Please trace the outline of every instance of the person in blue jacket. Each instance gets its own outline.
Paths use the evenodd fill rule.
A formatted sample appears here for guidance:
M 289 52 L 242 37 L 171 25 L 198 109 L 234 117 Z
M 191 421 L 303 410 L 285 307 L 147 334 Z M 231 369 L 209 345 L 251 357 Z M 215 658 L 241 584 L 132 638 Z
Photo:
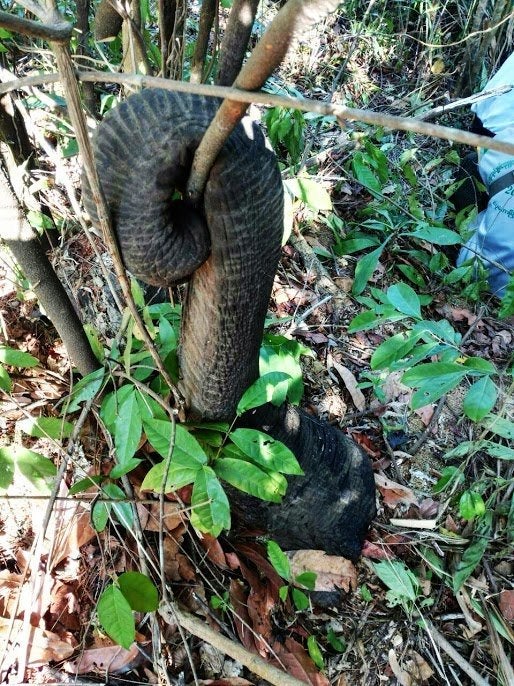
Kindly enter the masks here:
M 492 293 L 502 298 L 510 277 L 514 272 L 514 156 L 509 154 L 487 149 L 480 149 L 478 155 L 478 172 L 487 191 L 486 203 L 482 202 L 478 192 L 477 197 L 479 212 L 471 227 L 473 234 L 460 251 L 457 262 L 458 266 L 472 259 L 480 259 L 488 271 L 488 280 Z M 476 132 L 510 142 L 514 142 L 514 52 L 503 64 L 496 74 L 488 82 L 484 91 L 500 90 L 497 94 L 478 101 L 471 108 L 476 116 L 474 128 Z M 456 201 L 457 210 L 463 203 Z

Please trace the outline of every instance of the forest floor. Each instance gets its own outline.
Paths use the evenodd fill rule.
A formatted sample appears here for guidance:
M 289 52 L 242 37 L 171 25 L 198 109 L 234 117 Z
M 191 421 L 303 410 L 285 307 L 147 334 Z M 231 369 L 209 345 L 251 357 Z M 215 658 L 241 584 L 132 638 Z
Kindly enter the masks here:
M 494 458 L 484 447 L 488 426 L 471 420 L 462 407 L 470 383 L 466 379 L 430 404 L 412 410 L 413 387 L 401 382 L 405 369 L 372 368 L 371 360 L 382 343 L 407 331 L 404 318 L 380 318 L 379 294 L 407 279 L 423 304 L 423 322 L 446 322 L 459 337 L 460 358 L 482 358 L 500 370 L 495 411 L 508 423 L 514 421 L 511 378 L 514 321 L 497 317 L 498 302 L 484 292 L 474 299 L 464 290 L 468 284 L 445 280 L 427 266 L 442 247 L 401 234 L 389 243 L 370 272 L 365 291 L 355 294 L 355 267 L 365 252 L 344 253 L 344 241 L 369 239 L 368 248 L 380 245 L 373 221 L 401 214 L 401 200 L 412 215 L 420 208 L 426 221 L 444 208 L 440 224 L 453 231 L 456 223 L 445 194 L 455 177 L 451 145 L 412 134 L 396 134 L 352 124 L 343 130 L 332 120 L 302 118 L 297 128 L 292 114 L 274 141 L 286 181 L 307 177 L 312 184 L 307 202 L 293 196 L 291 238 L 285 245 L 270 304 L 268 331 L 301 342 L 313 352 L 301 360 L 305 390 L 302 407 L 339 427 L 360 444 L 374 465 L 378 511 L 357 564 L 315 551 L 290 554 L 291 578 L 305 571 L 316 572 L 316 590 L 300 610 L 291 592 L 281 601 L 278 589 L 289 584 L 271 564 L 263 537 L 220 536 L 219 540 L 196 534 L 176 499 L 164 502 L 164 574 L 182 608 L 199 617 L 208 626 L 309 684 L 347 686 L 512 683 L 514 600 L 513 432 L 498 435 L 505 455 Z M 75 380 L 61 341 L 5 252 L 0 266 L 0 318 L 2 343 L 36 357 L 38 365 L 25 369 L 7 365 L 13 388 L 0 397 L 0 450 L 15 442 L 59 465 L 70 460 L 48 509 L 44 466 L 28 459 L 30 474 L 20 466 L 0 502 L 0 609 L 1 683 L 14 683 L 22 665 L 28 683 L 157 683 L 166 671 L 170 683 L 224 686 L 265 683 L 220 648 L 181 631 L 172 614 L 161 611 L 157 620 L 139 612 L 135 644 L 128 650 L 118 647 L 102 630 L 94 610 L 101 590 L 125 570 L 159 569 L 159 501 L 139 494 L 145 465 L 126 476 L 122 486 L 138 500 L 139 531 L 132 536 L 113 518 L 101 532 L 89 518 L 95 490 L 73 496 L 69 490 L 80 474 L 108 474 L 114 459 L 113 445 L 93 405 L 87 414 L 67 416 L 66 400 Z M 379 111 L 411 115 L 425 98 L 427 108 L 442 101 L 453 80 L 435 68 L 415 96 L 397 72 L 362 65 L 358 50 L 347 59 L 349 78 L 343 79 L 334 66 L 347 26 L 339 19 L 322 35 L 303 44 L 271 82 L 293 94 L 358 103 Z M 99 259 L 77 227 L 60 185 L 49 189 L 48 198 L 65 228 L 52 257 L 62 278 L 101 337 L 115 339 L 122 319 L 105 286 L 102 270 L 111 266 L 108 258 Z M 71 447 L 56 437 L 29 436 L 28 417 L 61 417 L 81 428 Z M 392 169 L 379 192 L 365 188 L 352 160 L 358 152 L 367 168 L 380 172 L 379 150 Z M 372 327 L 348 327 L 366 309 L 377 314 Z M 64 164 L 70 179 L 78 188 L 79 164 L 73 155 Z M 484 529 L 480 502 L 486 503 L 493 521 Z M 470 117 L 461 110 L 450 122 L 464 127 Z M 137 454 L 147 457 L 152 450 L 143 436 Z M 452 262 L 441 258 L 441 272 L 451 273 Z M 152 641 L 156 641 L 162 664 L 152 658 Z M 36 123 L 44 132 L 49 122 L 42 116 Z M 13 649 L 5 650 L 14 633 L 17 637 Z M 475 443 L 468 453 L 458 447 Z M 331 206 L 321 208 L 327 193 Z M 101 239 L 92 237 L 101 254 Z

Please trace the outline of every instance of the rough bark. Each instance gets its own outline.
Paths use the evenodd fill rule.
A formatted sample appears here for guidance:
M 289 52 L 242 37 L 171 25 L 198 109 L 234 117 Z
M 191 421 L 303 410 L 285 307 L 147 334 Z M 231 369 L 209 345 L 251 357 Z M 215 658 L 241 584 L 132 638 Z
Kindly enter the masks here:
M 170 53 L 176 14 L 176 0 L 158 0 L 159 28 L 160 36 L 161 58 L 161 71 L 164 78 L 169 77 L 169 71 L 168 58 Z
M 224 86 L 231 86 L 234 82 L 241 69 L 250 37 L 259 2 L 259 0 L 234 0 L 229 17 L 220 50 L 219 67 L 218 71 L 217 84 Z

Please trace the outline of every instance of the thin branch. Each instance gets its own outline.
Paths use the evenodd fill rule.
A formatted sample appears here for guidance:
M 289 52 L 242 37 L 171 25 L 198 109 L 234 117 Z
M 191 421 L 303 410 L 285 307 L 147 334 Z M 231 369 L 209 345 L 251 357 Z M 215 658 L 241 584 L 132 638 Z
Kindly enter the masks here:
M 230 13 L 220 50 L 217 84 L 230 87 L 234 82 L 241 69 L 250 37 L 258 6 L 260 0 L 234 0 Z
M 58 42 L 64 42 L 68 41 L 72 33 L 72 25 L 66 22 L 62 22 L 58 24 L 47 25 L 34 20 L 22 18 L 4 11 L 0 11 L 0 27 L 25 35 L 36 38 L 40 38 L 51 41 Z
M 242 69 L 234 84 L 236 88 L 252 91 L 261 88 L 270 74 L 280 65 L 289 49 L 301 35 L 338 7 L 338 0 L 289 0 L 280 10 L 253 51 L 250 57 Z M 225 99 L 204 135 L 195 153 L 187 186 L 187 195 L 194 202 L 198 201 L 203 191 L 210 169 L 228 136 L 242 118 L 248 106 L 240 101 Z
M 294 98 L 267 93 L 262 91 L 248 92 L 235 88 L 168 80 L 158 77 L 136 74 L 122 74 L 94 71 L 77 71 L 77 78 L 83 82 L 114 83 L 124 85 L 131 85 L 136 88 L 153 87 L 178 92 L 195 93 L 212 97 L 227 98 L 249 104 L 253 103 L 262 105 L 282 107 L 308 112 L 312 112 L 325 116 L 335 116 L 343 128 L 346 121 L 354 121 L 395 130 L 407 131 L 466 145 L 472 147 L 482 147 L 514 155 L 514 143 L 475 134 L 460 129 L 423 122 L 418 119 L 378 113 L 370 110 L 351 108 L 341 105 L 336 105 L 319 100 L 304 98 Z M 58 74 L 48 74 L 18 79 L 0 85 L 0 95 L 14 90 L 30 88 L 37 85 L 57 83 L 60 79 Z

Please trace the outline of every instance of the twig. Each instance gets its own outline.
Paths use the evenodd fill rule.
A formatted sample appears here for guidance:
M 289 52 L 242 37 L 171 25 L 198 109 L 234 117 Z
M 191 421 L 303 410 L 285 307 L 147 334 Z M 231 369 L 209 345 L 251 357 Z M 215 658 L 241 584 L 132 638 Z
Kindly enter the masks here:
M 219 98 L 228 98 L 240 102 L 289 108 L 307 112 L 312 112 L 326 116 L 335 116 L 342 128 L 346 121 L 360 122 L 393 130 L 407 131 L 466 145 L 472 147 L 482 147 L 514 155 L 514 144 L 450 127 L 427 123 L 414 118 L 377 113 L 371 110 L 352 108 L 307 98 L 295 98 L 266 93 L 262 91 L 245 92 L 239 89 L 203 84 L 192 84 L 188 82 L 167 80 L 162 78 L 138 74 L 122 74 L 110 72 L 90 71 L 76 71 L 77 78 L 82 82 L 113 83 L 124 85 L 131 85 L 135 88 L 153 87 L 178 92 L 194 93 Z M 36 85 L 52 84 L 60 81 L 59 74 L 46 74 L 16 79 L 9 83 L 0 85 L 0 95 L 14 90 L 29 88 Z
M 0 11 L 0 27 L 26 35 L 51 41 L 60 42 L 67 42 L 71 36 L 73 28 L 71 24 L 63 21 L 49 25 L 32 20 L 20 17 L 4 11 Z
M 450 111 L 456 109 L 477 103 L 487 99 L 501 95 L 511 91 L 514 86 L 508 85 L 504 85 L 497 88 L 475 94 L 434 108 L 424 112 L 417 116 L 415 118 L 421 121 L 432 119 L 439 115 Z
M 299 230 L 295 227 L 292 232 L 289 241 L 293 247 L 297 250 L 301 257 L 306 270 L 310 271 L 315 278 L 318 287 L 321 293 L 325 293 L 343 299 L 347 296 L 342 290 L 337 287 L 320 261 Z
M 429 620 L 424 619 L 423 623 L 423 627 L 429 635 L 432 641 L 440 647 L 460 668 L 477 686 L 490 686 L 488 681 L 485 680 L 458 652 L 444 637 L 434 626 Z
M 190 633 L 207 642 L 227 655 L 241 663 L 252 672 L 275 686 L 305 686 L 303 682 L 271 665 L 258 655 L 251 653 L 243 647 L 214 630 L 205 622 L 188 613 L 183 612 L 177 608 L 173 608 L 173 613 L 178 623 Z

